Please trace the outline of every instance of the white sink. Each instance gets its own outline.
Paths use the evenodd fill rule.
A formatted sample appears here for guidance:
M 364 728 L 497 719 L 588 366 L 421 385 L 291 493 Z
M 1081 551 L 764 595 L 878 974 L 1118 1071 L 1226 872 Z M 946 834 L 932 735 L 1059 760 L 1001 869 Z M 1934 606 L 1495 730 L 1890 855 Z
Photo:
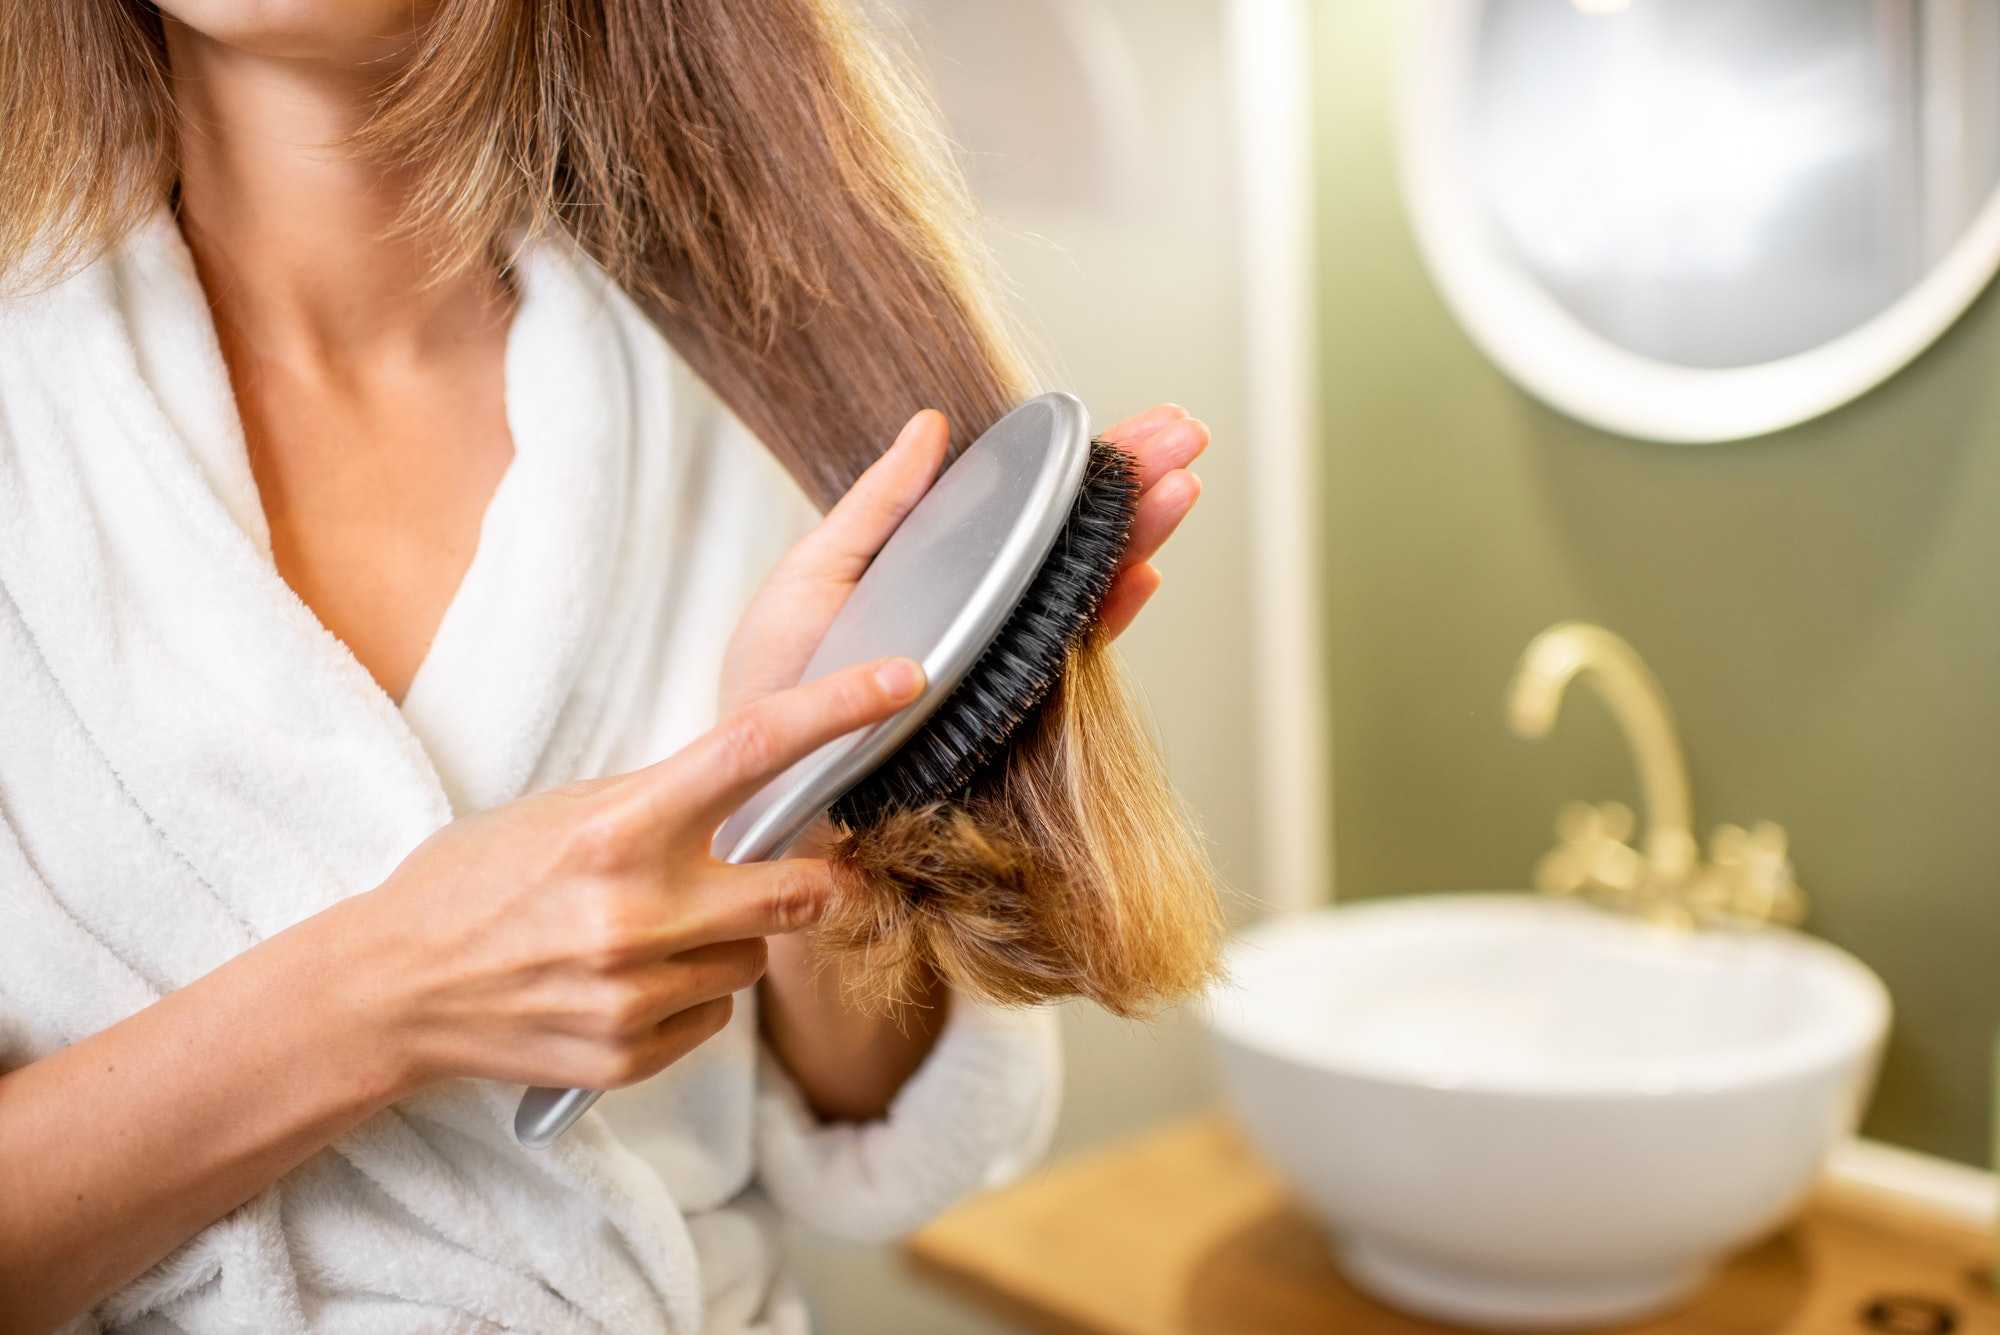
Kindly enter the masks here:
M 1670 1305 L 1694 1290 L 1723 1257 L 1783 1223 L 1810 1187 L 1829 1149 L 1852 1132 L 1871 1087 L 1891 1008 L 1875 974 L 1839 949 L 1785 929 L 1681 934 L 1571 902 L 1517 894 L 1409 897 L 1288 917 L 1253 928 L 1230 950 L 1231 983 L 1211 1001 L 1210 1018 L 1227 1086 L 1251 1138 L 1330 1228 L 1343 1269 L 1380 1299 L 1429 1317 L 1492 1328 L 1541 1328 L 1629 1319 Z

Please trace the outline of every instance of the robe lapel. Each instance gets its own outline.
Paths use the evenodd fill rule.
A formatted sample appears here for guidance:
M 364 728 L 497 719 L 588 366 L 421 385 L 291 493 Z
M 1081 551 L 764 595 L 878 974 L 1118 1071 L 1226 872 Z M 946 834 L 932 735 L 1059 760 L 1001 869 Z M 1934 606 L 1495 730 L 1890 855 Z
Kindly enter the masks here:
M 0 398 L 0 575 L 56 682 L 110 768 L 164 838 L 261 938 L 380 880 L 411 847 L 450 816 L 443 788 L 418 739 L 363 667 L 294 594 L 271 564 L 267 543 L 245 529 L 248 467 L 212 322 L 186 250 L 163 213 L 121 250 L 11 313 Z M 195 449 L 176 427 L 168 406 L 204 443 Z M 141 359 L 172 382 L 156 395 Z
M 600 633 L 624 535 L 632 448 L 668 449 L 669 442 L 631 442 L 633 369 L 617 328 L 612 294 L 600 272 L 585 269 L 565 250 L 548 244 L 525 251 L 516 267 L 519 300 L 506 352 L 507 415 L 516 455 L 489 506 L 474 559 L 404 700 L 403 713 L 426 747 L 458 812 L 496 806 L 525 792 Z

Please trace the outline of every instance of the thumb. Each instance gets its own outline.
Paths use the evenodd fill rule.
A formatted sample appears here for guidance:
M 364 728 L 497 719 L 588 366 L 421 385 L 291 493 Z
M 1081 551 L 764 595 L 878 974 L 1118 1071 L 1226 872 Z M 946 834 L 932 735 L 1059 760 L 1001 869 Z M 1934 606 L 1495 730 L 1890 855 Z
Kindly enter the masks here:
M 888 449 L 859 477 L 847 493 L 829 510 L 821 522 L 785 556 L 776 572 L 787 578 L 807 578 L 852 583 L 933 483 L 942 466 L 951 439 L 945 415 L 934 409 L 923 409 L 910 418 Z

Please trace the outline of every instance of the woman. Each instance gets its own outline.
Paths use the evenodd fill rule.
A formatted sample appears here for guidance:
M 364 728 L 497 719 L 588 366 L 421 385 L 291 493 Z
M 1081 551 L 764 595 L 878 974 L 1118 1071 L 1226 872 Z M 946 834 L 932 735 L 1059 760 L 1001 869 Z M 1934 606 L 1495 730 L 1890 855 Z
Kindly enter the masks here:
M 875 57 L 821 0 L 300 0 L 79 0 L 0 14 L 0 265 L 12 294 L 0 316 L 0 1177 L 0 1328 L 9 1331 L 801 1331 L 806 1318 L 773 1259 L 773 1209 L 858 1237 L 892 1234 L 1035 1150 L 1051 1116 L 1056 1060 L 1047 1019 L 939 996 L 894 1018 L 850 1011 L 805 938 L 832 890 L 821 860 L 732 868 L 707 858 L 707 833 L 748 791 L 821 741 L 890 714 L 922 685 L 906 660 L 791 685 L 864 561 L 928 484 L 947 450 L 947 415 L 924 410 L 756 588 L 800 505 L 767 450 L 823 505 L 917 403 L 978 423 L 1019 389 L 968 270 L 950 193 Z M 1204 426 L 1166 405 L 1106 433 L 1133 454 L 1144 491 L 1130 551 L 1103 613 L 1115 633 L 1159 584 L 1148 559 L 1193 504 Z M 621 1088 L 551 1153 L 514 1147 L 506 1122 L 521 1083 Z

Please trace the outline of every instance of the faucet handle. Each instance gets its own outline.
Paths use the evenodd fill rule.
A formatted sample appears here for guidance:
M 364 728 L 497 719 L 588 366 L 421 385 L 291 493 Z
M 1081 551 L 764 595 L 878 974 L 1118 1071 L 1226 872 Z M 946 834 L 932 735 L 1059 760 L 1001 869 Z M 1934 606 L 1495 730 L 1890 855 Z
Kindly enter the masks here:
M 1781 826 L 1767 820 L 1748 830 L 1732 824 L 1718 826 L 1711 838 L 1710 864 L 1690 890 L 1700 909 L 1713 914 L 1758 922 L 1777 922 L 1795 926 L 1805 918 L 1806 897 L 1797 882 L 1788 852 L 1788 836 Z
M 1788 854 L 1788 837 L 1785 830 L 1774 822 L 1763 821 L 1749 831 L 1744 863 L 1746 887 L 1754 904 L 1765 920 L 1797 925 L 1805 917 L 1805 895 L 1797 880 Z
M 1599 824 L 1596 809 L 1588 803 L 1573 801 L 1563 804 L 1555 824 L 1556 844 L 1538 859 L 1534 873 L 1534 884 L 1543 892 L 1555 895 L 1570 895 L 1585 890 L 1590 884 L 1590 870 Z
M 1637 891 L 1645 878 L 1645 859 L 1627 842 L 1636 824 L 1633 811 L 1617 801 L 1598 804 L 1574 801 L 1564 804 L 1556 823 L 1557 844 L 1536 863 L 1535 885 L 1544 892 L 1563 896 L 1588 892 L 1623 900 Z

